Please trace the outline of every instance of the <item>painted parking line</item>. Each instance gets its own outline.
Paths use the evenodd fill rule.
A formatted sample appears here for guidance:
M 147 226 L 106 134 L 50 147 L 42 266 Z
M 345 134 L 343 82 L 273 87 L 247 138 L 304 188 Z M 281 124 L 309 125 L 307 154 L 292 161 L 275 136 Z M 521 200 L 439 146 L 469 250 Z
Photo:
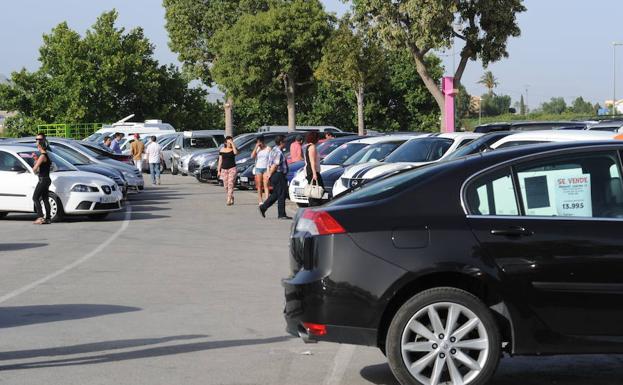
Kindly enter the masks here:
M 119 229 L 102 243 L 90 252 L 78 259 L 62 268 L 57 270 L 50 274 L 40 279 L 22 287 L 0 297 L 0 304 L 31 290 L 65 273 L 84 263 L 98 254 L 111 244 L 114 241 L 126 230 L 129 225 L 132 211 L 131 206 L 127 206 L 123 223 Z

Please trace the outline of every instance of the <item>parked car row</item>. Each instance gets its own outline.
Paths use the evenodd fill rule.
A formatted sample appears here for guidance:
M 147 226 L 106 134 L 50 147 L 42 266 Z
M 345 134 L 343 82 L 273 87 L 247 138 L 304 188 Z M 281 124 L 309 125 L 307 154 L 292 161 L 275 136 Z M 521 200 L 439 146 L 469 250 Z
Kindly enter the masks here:
M 623 219 L 622 144 L 615 132 L 585 130 L 507 131 L 483 134 L 424 135 L 407 139 L 379 161 L 360 163 L 347 159 L 340 162 L 346 171 L 325 164 L 322 179 L 335 170 L 347 177 L 344 193 L 336 194 L 323 206 L 298 210 L 290 236 L 290 269 L 283 281 L 287 332 L 308 342 L 325 341 L 378 347 L 387 357 L 391 370 L 402 385 L 443 385 L 488 384 L 502 355 L 529 355 L 623 353 L 623 289 L 623 246 L 619 227 Z M 360 149 L 350 158 L 375 151 L 386 142 L 374 142 Z M 324 159 L 324 163 L 341 149 L 364 141 L 356 140 L 342 145 Z M 332 176 L 336 184 L 343 184 L 341 177 Z M 370 172 L 378 169 L 387 169 L 375 175 Z
M 128 193 L 137 193 L 144 189 L 143 175 L 130 161 L 110 152 L 105 148 L 92 143 L 61 138 L 48 137 L 49 147 L 48 154 L 52 164 L 50 177 L 51 181 L 49 198 L 50 208 L 50 217 L 53 222 L 61 220 L 65 216 L 73 215 L 86 216 L 93 219 L 103 219 L 110 213 L 122 209 L 123 201 Z M 34 137 L 10 139 L 0 141 L 0 219 L 12 212 L 34 213 L 33 193 L 39 177 L 33 172 L 34 160 L 39 156 Z

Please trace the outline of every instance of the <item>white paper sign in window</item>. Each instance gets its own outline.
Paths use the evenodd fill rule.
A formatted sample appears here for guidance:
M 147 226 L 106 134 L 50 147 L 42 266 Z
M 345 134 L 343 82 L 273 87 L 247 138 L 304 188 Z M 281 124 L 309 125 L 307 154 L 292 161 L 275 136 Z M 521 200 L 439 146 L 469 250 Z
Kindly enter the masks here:
M 581 168 L 566 169 L 528 172 L 519 172 L 518 176 L 524 204 L 525 214 L 531 216 L 559 216 L 592 217 L 591 179 L 589 174 L 584 174 Z

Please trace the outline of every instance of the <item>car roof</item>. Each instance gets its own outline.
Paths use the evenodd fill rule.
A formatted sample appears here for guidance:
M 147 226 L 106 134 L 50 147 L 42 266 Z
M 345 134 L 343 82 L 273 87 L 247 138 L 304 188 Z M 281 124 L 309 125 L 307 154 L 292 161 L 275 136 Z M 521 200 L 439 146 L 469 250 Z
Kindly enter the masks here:
M 623 127 L 623 120 L 605 120 L 599 122 L 595 124 L 591 124 L 589 128 L 598 127 Z
M 404 141 L 419 137 L 428 137 L 428 134 L 421 135 L 416 135 L 418 136 L 410 135 L 388 135 L 368 137 L 361 139 L 355 140 L 350 143 L 372 144 L 388 142 L 397 141 L 403 140 Z
M 18 152 L 22 152 L 33 151 L 34 147 L 34 144 L 30 146 L 22 144 L 1 143 L 3 144 L 0 144 L 0 149 L 3 150 L 17 153 Z
M 467 132 L 450 132 L 446 133 L 441 133 L 435 136 L 439 137 L 453 139 L 470 138 L 477 138 L 483 136 L 483 134 L 481 133 Z
M 201 137 L 205 136 L 205 137 L 217 135 L 225 135 L 225 132 L 222 130 L 196 130 L 194 131 L 184 131 L 183 133 L 184 137 Z
M 583 130 L 562 130 L 558 131 L 548 130 L 540 130 L 538 131 L 534 131 L 520 132 L 510 136 L 507 136 L 492 144 L 492 146 L 497 147 L 504 143 L 512 141 L 539 141 L 556 142 L 567 141 L 598 140 L 612 140 L 618 135 L 610 132 Z

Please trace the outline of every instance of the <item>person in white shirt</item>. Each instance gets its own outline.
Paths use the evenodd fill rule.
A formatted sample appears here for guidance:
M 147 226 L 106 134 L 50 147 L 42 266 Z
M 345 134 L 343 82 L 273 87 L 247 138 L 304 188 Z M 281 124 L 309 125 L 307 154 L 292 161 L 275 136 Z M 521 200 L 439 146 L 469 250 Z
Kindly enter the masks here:
M 157 142 L 156 136 L 151 136 L 151 141 L 145 150 L 145 154 L 146 154 L 149 165 L 150 173 L 153 185 L 160 185 L 160 165 L 162 158 L 162 147 Z

